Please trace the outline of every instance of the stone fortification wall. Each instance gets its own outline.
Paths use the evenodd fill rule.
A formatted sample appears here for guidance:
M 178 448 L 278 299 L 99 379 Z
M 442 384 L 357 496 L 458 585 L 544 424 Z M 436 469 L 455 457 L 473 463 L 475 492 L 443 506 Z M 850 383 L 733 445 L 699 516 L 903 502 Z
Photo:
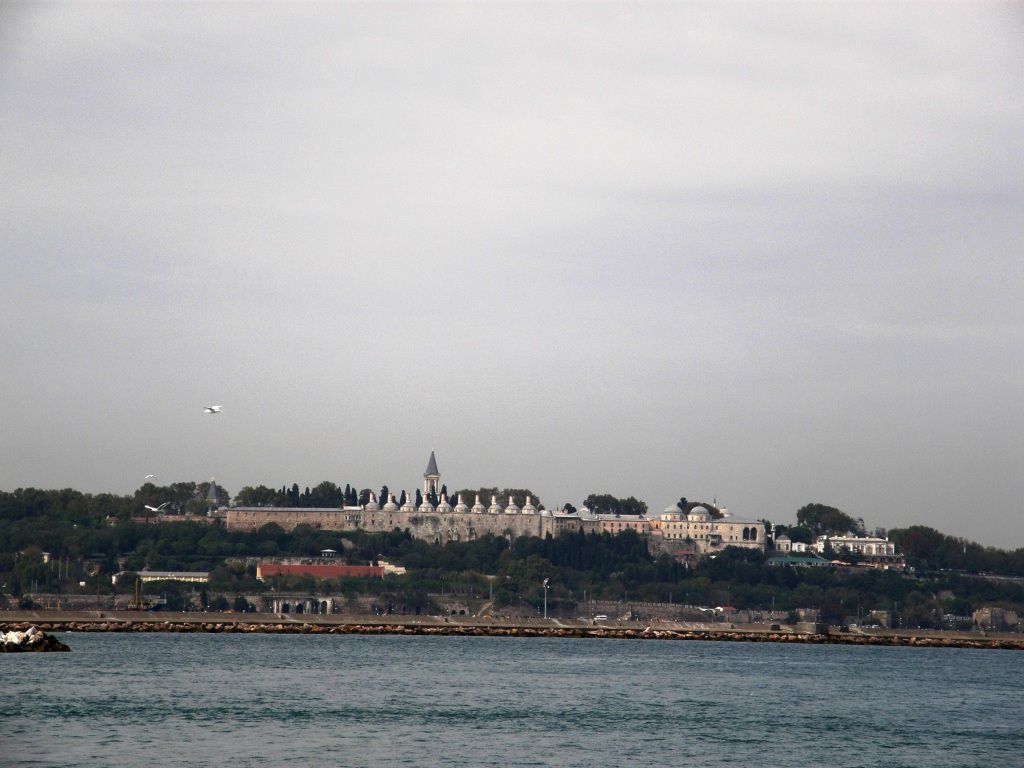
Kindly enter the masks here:
M 254 531 L 269 523 L 275 523 L 289 533 L 302 523 L 322 530 L 384 532 L 396 529 L 408 530 L 414 538 L 442 544 L 452 541 L 471 541 L 489 534 L 514 539 L 521 536 L 538 536 L 555 535 L 564 530 L 587 530 L 587 520 L 576 517 L 518 513 L 426 512 L 308 508 L 233 507 L 222 511 L 228 530 Z

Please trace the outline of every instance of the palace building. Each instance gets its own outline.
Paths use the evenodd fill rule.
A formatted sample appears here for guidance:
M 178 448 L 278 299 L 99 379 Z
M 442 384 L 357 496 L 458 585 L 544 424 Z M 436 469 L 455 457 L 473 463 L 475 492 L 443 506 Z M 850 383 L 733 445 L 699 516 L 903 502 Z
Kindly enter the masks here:
M 405 493 L 405 502 L 399 505 L 392 494 L 382 503 L 372 494 L 365 505 L 334 508 L 226 507 L 216 513 L 225 519 L 228 530 L 254 531 L 271 522 L 290 532 L 303 523 L 322 530 L 385 532 L 397 529 L 409 532 L 414 538 L 441 544 L 451 541 L 472 541 L 487 535 L 501 536 L 511 540 L 524 536 L 544 537 L 570 531 L 618 534 L 628 530 L 647 537 L 656 550 L 671 552 L 681 548 L 698 555 L 713 553 L 731 545 L 764 550 L 765 523 L 735 520 L 728 516 L 716 517 L 704 506 L 696 506 L 685 513 L 675 506 L 656 518 L 637 515 L 592 514 L 587 508 L 571 513 L 537 508 L 529 495 L 520 508 L 513 498 L 482 500 L 478 494 L 470 505 L 460 494 L 453 502 L 441 491 L 442 486 L 435 454 L 431 452 L 423 478 L 422 502 L 417 506 L 411 493 Z M 430 498 L 439 499 L 435 507 Z
M 299 525 L 306 524 L 324 530 L 385 532 L 397 529 L 409 531 L 414 538 L 440 543 L 474 540 L 488 534 L 514 539 L 521 536 L 543 537 L 563 531 L 585 529 L 579 514 L 556 513 L 535 507 L 529 496 L 520 508 L 511 497 L 507 501 L 492 496 L 487 506 L 478 494 L 471 506 L 460 495 L 453 505 L 445 493 L 440 495 L 441 482 L 435 454 L 432 450 L 423 477 L 423 499 L 419 506 L 415 505 L 413 494 L 405 493 L 406 502 L 398 506 L 392 493 L 382 505 L 373 494 L 365 505 L 354 507 L 326 508 L 228 507 L 218 510 L 229 530 L 252 531 L 273 522 L 290 532 Z M 440 494 L 437 506 L 428 500 Z
M 707 506 L 696 504 L 685 511 L 677 506 L 668 507 L 656 520 L 652 520 L 652 534 L 661 539 L 662 548 L 672 549 L 672 545 L 686 544 L 692 553 L 698 557 L 718 552 L 729 546 L 765 551 L 766 525 L 760 521 L 747 521 L 733 518 L 726 509 L 716 510 L 717 516 Z

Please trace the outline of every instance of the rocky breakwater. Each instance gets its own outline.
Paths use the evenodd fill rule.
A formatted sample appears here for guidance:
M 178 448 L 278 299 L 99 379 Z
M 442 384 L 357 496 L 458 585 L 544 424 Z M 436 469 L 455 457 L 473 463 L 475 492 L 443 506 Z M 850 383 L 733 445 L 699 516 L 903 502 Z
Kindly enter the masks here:
M 17 652 L 62 652 L 70 651 L 69 646 L 52 636 L 32 626 L 22 631 L 17 629 L 6 632 L 0 634 L 0 652 L 4 653 Z
M 588 638 L 752 642 L 767 642 L 791 644 L 831 644 L 1024 650 L 1024 637 L 991 637 L 980 634 L 954 635 L 942 633 L 923 634 L 858 634 L 846 632 L 823 632 L 769 631 L 736 628 L 719 630 L 679 628 L 567 625 L 555 626 L 539 626 L 535 624 L 457 623 L 412 620 L 397 622 L 371 620 L 310 622 L 297 621 L 195 620 L 104 620 L 70 620 L 39 623 L 39 629 L 55 632 L 203 633 L 232 634 L 254 633 L 285 634 L 437 635 L 511 637 Z M 15 625 L 12 629 L 24 629 L 25 625 Z M 0 622 L 0 631 L 9 627 Z

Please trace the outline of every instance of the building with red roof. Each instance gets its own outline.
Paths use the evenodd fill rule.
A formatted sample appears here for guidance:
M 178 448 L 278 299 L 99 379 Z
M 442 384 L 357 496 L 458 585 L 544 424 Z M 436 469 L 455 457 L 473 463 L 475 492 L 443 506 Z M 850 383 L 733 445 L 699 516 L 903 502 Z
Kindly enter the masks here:
M 303 576 L 308 575 L 320 580 L 343 578 L 383 578 L 384 572 L 384 566 L 324 564 L 296 564 L 274 563 L 258 563 L 256 570 L 257 579 L 262 580 L 275 576 Z

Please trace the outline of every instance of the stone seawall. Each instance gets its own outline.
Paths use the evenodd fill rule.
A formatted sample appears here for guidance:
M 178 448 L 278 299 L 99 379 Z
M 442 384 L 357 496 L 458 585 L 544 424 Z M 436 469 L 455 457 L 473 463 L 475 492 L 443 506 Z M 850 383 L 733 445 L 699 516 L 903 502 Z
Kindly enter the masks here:
M 32 625 L 45 632 L 220 633 L 407 635 L 426 635 L 541 638 L 602 638 L 648 640 L 673 640 L 865 645 L 1024 650 L 1024 637 L 944 636 L 937 634 L 876 634 L 779 632 L 745 629 L 702 630 L 596 626 L 565 626 L 510 624 L 479 624 L 405 621 L 401 622 L 332 622 L 216 620 L 150 620 L 119 619 L 0 622 L 1 631 L 24 630 Z

